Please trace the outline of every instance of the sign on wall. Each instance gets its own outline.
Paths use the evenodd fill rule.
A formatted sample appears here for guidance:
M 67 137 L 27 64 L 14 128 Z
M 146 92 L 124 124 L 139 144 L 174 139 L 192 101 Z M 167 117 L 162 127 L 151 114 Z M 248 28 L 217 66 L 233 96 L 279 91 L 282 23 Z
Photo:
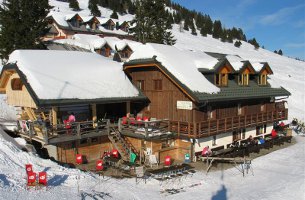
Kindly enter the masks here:
M 177 101 L 177 109 L 192 110 L 192 102 L 190 101 Z

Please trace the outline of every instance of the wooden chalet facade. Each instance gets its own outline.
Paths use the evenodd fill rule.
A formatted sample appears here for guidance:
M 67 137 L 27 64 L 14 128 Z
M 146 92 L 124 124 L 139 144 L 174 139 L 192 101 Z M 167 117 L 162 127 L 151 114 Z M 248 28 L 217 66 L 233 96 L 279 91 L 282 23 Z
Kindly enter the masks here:
M 75 164 L 75 157 L 77 153 L 83 154 L 90 161 L 100 158 L 104 151 L 108 151 L 116 147 L 109 137 L 110 129 L 113 123 L 128 113 L 131 105 L 146 102 L 147 98 L 137 91 L 137 90 L 129 81 L 125 81 L 125 76 L 121 70 L 121 65 L 92 53 L 75 52 L 71 52 L 69 56 L 64 56 L 69 60 L 74 60 L 71 64 L 71 66 L 55 66 L 56 61 L 51 65 L 56 67 L 52 70 L 53 75 L 61 71 L 60 69 L 72 67 L 74 72 L 81 75 L 89 65 L 83 66 L 83 69 L 79 68 L 74 62 L 78 63 L 85 59 L 96 59 L 101 62 L 96 64 L 96 69 L 105 67 L 101 63 L 110 64 L 105 71 L 101 70 L 93 70 L 91 76 L 102 77 L 103 75 L 97 76 L 93 73 L 109 73 L 115 76 L 120 73 L 121 79 L 113 78 L 118 82 L 116 88 L 117 92 L 111 98 L 104 96 L 105 91 L 98 92 L 101 98 L 79 99 L 74 97 L 70 98 L 62 98 L 58 97 L 49 99 L 38 97 L 42 95 L 32 83 L 30 76 L 34 78 L 43 85 L 43 78 L 36 74 L 30 70 L 25 70 L 22 60 L 18 60 L 18 64 L 14 63 L 4 66 L 0 75 L 0 92 L 6 94 L 8 104 L 20 108 L 19 117 L 19 121 L 20 135 L 29 140 L 33 140 L 42 143 L 49 153 L 49 156 L 60 162 Z M 68 53 L 64 51 L 39 51 L 40 59 L 33 58 L 29 55 L 37 55 L 37 52 L 32 52 L 25 50 L 20 53 L 28 63 L 43 65 L 47 57 L 54 60 L 61 55 Z M 64 122 L 72 112 L 75 114 L 77 121 L 68 127 Z M 76 91 L 91 90 L 85 86 L 70 82 L 70 85 L 75 86 Z M 51 78 L 54 85 L 61 80 L 59 75 L 55 79 Z M 126 90 L 130 90 L 127 95 L 120 96 L 120 93 L 124 94 Z M 45 77 L 51 77 L 44 73 L 40 74 Z M 120 90 L 120 85 L 124 86 Z M 74 89 L 70 88 L 70 93 Z M 66 86 L 61 89 L 64 91 Z M 89 95 L 93 92 L 88 92 Z M 118 72 L 114 69 L 117 68 Z
M 107 71 L 100 70 L 101 64 L 96 64 L 96 68 L 85 67 L 90 71 L 91 76 L 86 75 L 86 82 L 90 82 L 95 77 L 95 89 L 79 85 L 70 88 L 76 84 L 73 80 L 60 75 L 56 78 L 61 80 L 61 86 L 67 87 L 74 91 L 73 95 L 78 95 L 78 91 L 90 96 L 94 91 L 98 91 L 99 98 L 93 97 L 83 99 L 74 97 L 68 98 L 60 95 L 50 98 L 40 98 L 39 90 L 30 83 L 31 74 L 25 74 L 19 62 L 14 64 L 8 64 L 2 69 L 0 83 L 0 92 L 7 94 L 8 104 L 22 108 L 20 115 L 21 121 L 29 120 L 33 122 L 38 121 L 38 115 L 42 115 L 45 120 L 49 119 L 50 123 L 49 128 L 32 123 L 26 130 L 21 130 L 23 136 L 43 143 L 49 149 L 50 155 L 59 161 L 67 163 L 74 163 L 76 153 L 82 153 L 91 161 L 100 157 L 105 150 L 118 149 L 123 159 L 128 160 L 130 152 L 135 152 L 142 163 L 146 155 L 155 155 L 161 163 L 167 155 L 171 155 L 173 159 L 183 161 L 186 153 L 193 154 L 200 151 L 207 145 L 213 148 L 227 148 L 231 143 L 247 139 L 250 135 L 256 137 L 263 137 L 271 132 L 274 123 L 288 118 L 288 109 L 285 101 L 276 99 L 279 97 L 287 97 L 291 94 L 283 88 L 273 88 L 268 82 L 268 76 L 273 73 L 268 63 L 253 63 L 249 61 L 243 61 L 237 66 L 224 57 L 218 58 L 202 53 L 198 54 L 188 51 L 182 52 L 174 47 L 148 44 L 154 48 L 145 49 L 145 45 L 137 49 L 132 55 L 129 61 L 124 63 L 123 69 L 116 70 L 118 63 L 101 58 L 109 67 Z M 72 132 L 64 128 L 63 121 L 72 112 L 76 113 L 77 122 L 73 124 Z M 78 59 L 86 59 L 76 55 L 67 59 L 73 60 L 70 67 L 74 66 L 73 77 L 83 73 L 75 66 Z M 100 86 L 106 78 L 120 76 L 119 81 L 111 80 L 104 87 Z M 109 90 L 115 94 L 110 97 L 104 96 Z M 95 59 L 94 54 L 87 57 L 92 63 Z M 204 57 L 204 62 L 199 61 L 194 55 Z M 126 91 L 133 91 L 132 95 L 122 95 Z M 61 67 L 57 66 L 52 71 L 60 72 Z M 42 84 L 46 90 L 52 85 Z M 200 68 L 191 63 L 200 63 Z M 105 78 L 97 77 L 97 73 Z M 79 54 L 76 51 L 70 54 Z M 108 72 L 113 69 L 113 73 Z
M 220 89 L 219 93 L 214 94 L 194 92 L 184 84 L 165 67 L 158 61 L 158 57 L 154 56 L 152 58 L 136 59 L 131 58 L 130 61 L 124 64 L 124 71 L 129 75 L 130 79 L 143 93 L 149 99 L 150 103 L 140 111 L 145 116 L 161 119 L 169 119 L 169 131 L 177 133 L 177 139 L 193 141 L 193 147 L 195 152 L 201 152 L 203 147 L 208 145 L 212 148 L 225 148 L 233 142 L 247 139 L 251 135 L 254 137 L 263 136 L 270 133 L 274 123 L 282 120 L 286 120 L 288 116 L 288 109 L 285 101 L 276 101 L 275 97 L 287 97 L 291 94 L 283 88 L 272 88 L 267 81 L 267 75 L 273 73 L 270 67 L 267 63 L 263 63 L 264 66 L 258 71 L 254 70 L 249 61 L 244 62 L 241 69 L 236 71 L 226 59 L 220 59 L 212 69 L 198 68 L 198 73 L 202 73 L 202 78 L 205 78 Z

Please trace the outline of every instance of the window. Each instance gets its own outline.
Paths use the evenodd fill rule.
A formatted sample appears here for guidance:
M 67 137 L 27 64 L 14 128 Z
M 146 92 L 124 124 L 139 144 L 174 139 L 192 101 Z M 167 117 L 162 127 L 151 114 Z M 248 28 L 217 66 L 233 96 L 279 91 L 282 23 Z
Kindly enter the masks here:
M 20 78 L 15 78 L 11 80 L 11 86 L 12 90 L 22 90 L 22 86 L 23 86 L 22 82 Z
M 243 85 L 247 86 L 249 83 L 249 74 L 239 74 L 238 79 L 238 83 L 239 85 Z
M 228 74 L 224 73 L 220 73 L 222 74 L 216 74 L 215 77 L 215 84 L 219 86 L 227 86 L 228 84 Z
M 216 146 L 217 145 L 216 142 L 216 135 L 214 135 L 213 138 L 212 142 L 212 146 Z
M 84 139 L 80 140 L 80 142 L 81 146 L 83 144 L 87 144 L 88 142 L 88 140 L 87 139 Z
M 144 80 L 138 80 L 137 83 L 137 87 L 142 90 L 144 90 Z
M 162 80 L 154 80 L 154 90 L 162 90 Z
M 261 112 L 265 112 L 266 108 L 265 110 L 266 107 L 265 104 L 261 104 Z
M 261 85 L 266 85 L 267 83 L 267 75 L 266 74 L 262 74 L 258 76 L 258 84 Z

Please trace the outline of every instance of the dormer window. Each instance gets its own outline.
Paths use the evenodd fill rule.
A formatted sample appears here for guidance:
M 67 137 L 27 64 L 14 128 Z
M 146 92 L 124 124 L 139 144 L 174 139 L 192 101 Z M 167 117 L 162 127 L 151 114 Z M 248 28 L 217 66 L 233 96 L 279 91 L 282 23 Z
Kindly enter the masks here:
M 248 86 L 249 84 L 249 74 L 243 73 L 244 74 L 239 74 L 238 79 L 238 84 L 241 85 Z
M 226 73 L 219 73 L 221 74 L 216 74 L 215 77 L 215 85 L 220 86 L 227 86 L 228 84 L 228 74 Z
M 265 74 L 260 74 L 258 77 L 258 84 L 261 85 L 267 85 L 267 75 Z

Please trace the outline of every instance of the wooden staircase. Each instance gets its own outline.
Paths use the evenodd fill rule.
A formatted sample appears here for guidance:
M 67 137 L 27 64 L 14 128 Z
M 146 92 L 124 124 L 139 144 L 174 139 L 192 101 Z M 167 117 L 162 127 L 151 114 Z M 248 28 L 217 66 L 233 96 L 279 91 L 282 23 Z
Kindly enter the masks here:
M 118 130 L 114 129 L 112 129 L 109 134 L 108 137 L 109 139 L 120 154 L 122 159 L 123 160 L 127 162 L 131 161 L 130 160 L 130 155 L 131 153 L 135 153 L 137 155 L 137 159 L 139 155 L 135 148 L 133 147 L 131 143 L 127 141 L 122 137 L 120 132 Z

